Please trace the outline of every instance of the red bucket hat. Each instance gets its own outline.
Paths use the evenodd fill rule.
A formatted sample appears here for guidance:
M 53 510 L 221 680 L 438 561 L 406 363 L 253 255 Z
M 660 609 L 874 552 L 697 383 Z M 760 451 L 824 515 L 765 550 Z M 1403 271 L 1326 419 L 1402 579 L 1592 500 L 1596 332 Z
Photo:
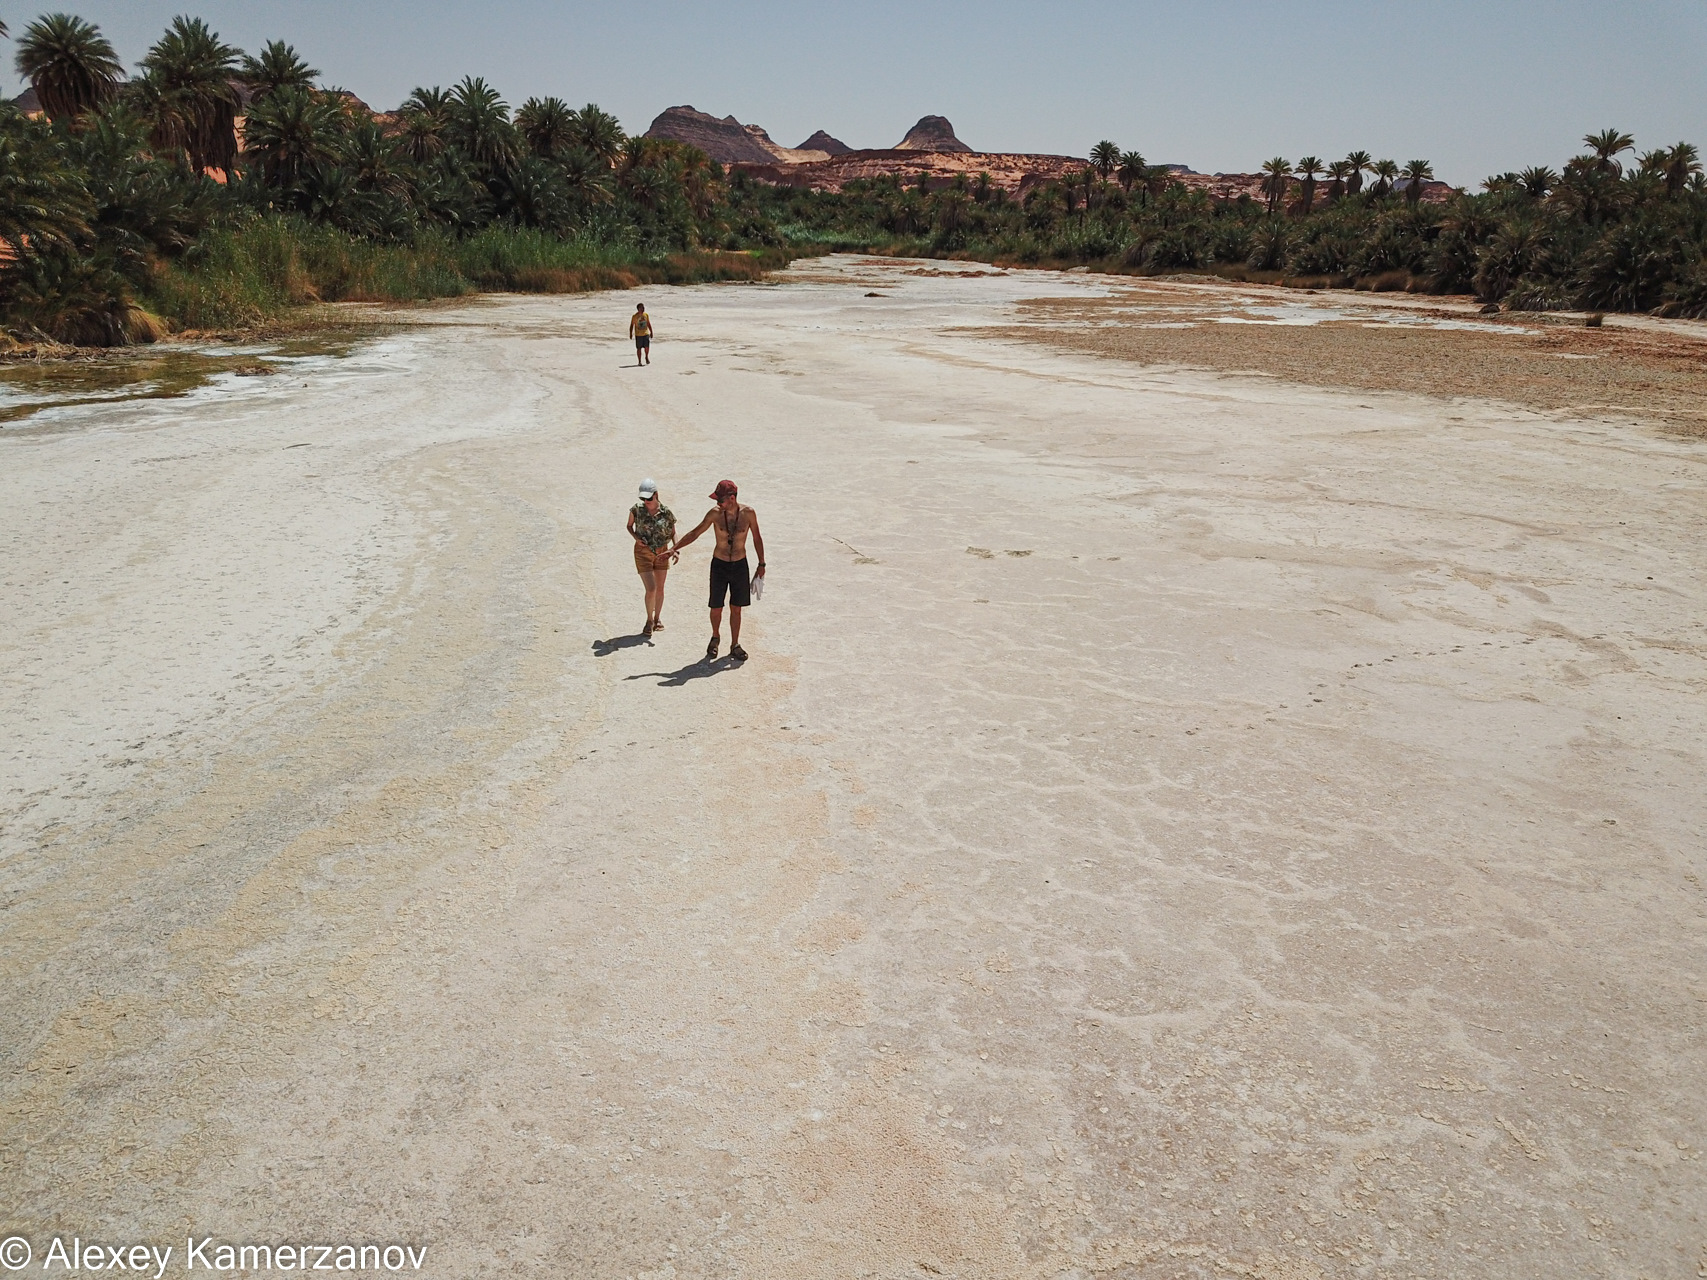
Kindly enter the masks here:
M 710 496 L 713 500 L 721 501 L 728 497 L 737 496 L 738 488 L 735 482 L 726 479 L 719 482 Z

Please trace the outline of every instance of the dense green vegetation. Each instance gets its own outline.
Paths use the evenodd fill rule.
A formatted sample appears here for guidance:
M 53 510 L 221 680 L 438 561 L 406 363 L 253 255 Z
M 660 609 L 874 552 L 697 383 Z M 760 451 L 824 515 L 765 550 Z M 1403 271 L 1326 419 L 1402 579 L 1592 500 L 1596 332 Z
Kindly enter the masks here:
M 752 210 L 730 206 L 721 169 L 692 147 L 625 136 L 615 119 L 592 104 L 576 110 L 556 98 L 530 99 L 513 113 L 491 86 L 472 76 L 451 89 L 418 88 L 396 114 L 377 118 L 346 93 L 317 86 L 318 72 L 280 41 L 251 56 L 226 44 L 200 19 L 177 18 L 128 79 L 113 48 L 96 27 L 74 16 L 52 13 L 29 25 L 17 38 L 16 67 L 33 85 L 45 114 L 36 120 L 0 107 L 0 325 L 15 337 L 103 345 L 158 336 L 166 327 L 223 328 L 256 324 L 303 300 L 420 300 L 486 289 L 569 291 L 655 282 L 754 277 L 788 259 L 784 239 Z
M 569 291 L 653 282 L 753 277 L 799 253 L 845 248 L 1142 272 L 1210 271 L 1236 278 L 1467 293 L 1515 309 L 1583 308 L 1707 315 L 1707 193 L 1696 148 L 1686 143 L 1637 155 L 1630 136 L 1608 129 L 1558 171 L 1542 167 L 1501 175 L 1443 202 L 1420 198 L 1433 169 L 1354 153 L 1340 162 L 1268 160 L 1259 193 L 1221 200 L 1105 140 L 1079 176 L 1032 186 L 1015 199 L 984 177 L 937 185 L 898 177 L 853 183 L 840 195 L 768 186 L 724 171 L 693 147 L 625 135 L 615 119 L 592 104 L 576 110 L 557 98 L 529 99 L 514 111 L 481 79 L 414 91 L 397 112 L 377 117 L 348 94 L 325 87 L 291 47 L 275 40 L 252 56 L 226 44 L 202 20 L 178 17 L 130 75 L 97 27 L 69 14 L 48 14 L 19 33 L 15 61 L 44 108 L 39 119 L 0 106 L 0 328 L 13 337 L 101 345 L 156 337 L 168 329 L 252 326 L 304 301 L 425 299 L 491 289 Z
M 855 182 L 839 195 L 732 183 L 733 204 L 770 219 L 794 242 L 877 246 L 920 254 L 1039 265 L 1091 264 L 1103 269 L 1154 273 L 1210 271 L 1240 279 L 1468 294 L 1514 309 L 1593 309 L 1707 316 L 1707 188 L 1695 146 L 1685 143 L 1635 156 L 1632 137 L 1610 129 L 1585 139 L 1586 151 L 1557 171 L 1541 166 L 1490 178 L 1480 193 L 1454 193 L 1443 203 L 1422 198 L 1433 168 L 1424 160 L 1401 165 L 1359 152 L 1330 165 L 1310 156 L 1294 165 L 1282 157 L 1264 163 L 1261 195 L 1219 200 L 1108 141 L 1099 143 L 1081 176 L 1034 186 L 1016 200 L 982 177 L 938 185 L 893 178 Z

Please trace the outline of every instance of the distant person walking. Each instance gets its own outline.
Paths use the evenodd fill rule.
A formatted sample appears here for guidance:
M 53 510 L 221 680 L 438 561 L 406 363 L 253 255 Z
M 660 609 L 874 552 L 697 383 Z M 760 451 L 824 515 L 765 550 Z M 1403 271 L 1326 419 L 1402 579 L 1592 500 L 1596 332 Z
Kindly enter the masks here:
M 650 365 L 649 349 L 652 332 L 651 321 L 643 303 L 639 303 L 631 319 L 629 329 L 630 335 L 635 343 L 637 356 L 637 367 L 643 364 Z
M 647 618 L 642 634 L 648 637 L 663 627 L 661 612 L 665 591 L 666 576 L 672 562 L 676 517 L 660 500 L 656 483 L 648 477 L 639 486 L 639 499 L 628 513 L 627 528 L 633 539 L 635 565 L 644 586 Z
M 707 662 L 715 659 L 720 648 L 722 615 L 726 595 L 731 612 L 731 647 L 729 655 L 735 662 L 744 662 L 749 656 L 740 644 L 742 609 L 751 603 L 751 581 L 746 553 L 747 535 L 752 535 L 758 557 L 756 577 L 763 578 L 765 572 L 764 545 L 755 511 L 739 503 L 737 484 L 724 479 L 718 483 L 711 497 L 717 504 L 690 533 L 675 543 L 677 551 L 693 542 L 708 528 L 715 529 L 715 543 L 710 569 L 710 620 L 713 633 L 706 651 Z

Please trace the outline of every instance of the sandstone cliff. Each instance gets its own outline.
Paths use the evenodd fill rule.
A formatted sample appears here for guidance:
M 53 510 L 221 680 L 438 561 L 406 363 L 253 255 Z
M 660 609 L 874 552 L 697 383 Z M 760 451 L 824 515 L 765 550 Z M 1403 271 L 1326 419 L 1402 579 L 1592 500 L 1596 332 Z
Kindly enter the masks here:
M 989 174 L 990 184 L 1016 196 L 1037 183 L 1083 173 L 1087 161 L 1081 158 L 1048 155 L 887 149 L 852 151 L 819 161 L 795 164 L 736 164 L 732 168 L 769 183 L 839 191 L 852 180 L 898 176 L 910 186 L 922 177 L 932 189 L 951 184 L 957 177 L 974 184 L 981 174 Z

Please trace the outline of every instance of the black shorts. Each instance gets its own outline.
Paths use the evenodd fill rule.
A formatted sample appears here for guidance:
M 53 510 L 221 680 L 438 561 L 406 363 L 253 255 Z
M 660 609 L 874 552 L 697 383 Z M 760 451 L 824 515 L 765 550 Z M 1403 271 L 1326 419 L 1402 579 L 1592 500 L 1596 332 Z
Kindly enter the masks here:
M 644 336 L 635 337 L 636 350 L 649 349 L 650 341 L 649 336 Z
M 709 609 L 723 609 L 726 591 L 731 607 L 744 608 L 751 604 L 750 566 L 747 558 L 734 562 L 715 558 L 711 559 L 710 578 Z

